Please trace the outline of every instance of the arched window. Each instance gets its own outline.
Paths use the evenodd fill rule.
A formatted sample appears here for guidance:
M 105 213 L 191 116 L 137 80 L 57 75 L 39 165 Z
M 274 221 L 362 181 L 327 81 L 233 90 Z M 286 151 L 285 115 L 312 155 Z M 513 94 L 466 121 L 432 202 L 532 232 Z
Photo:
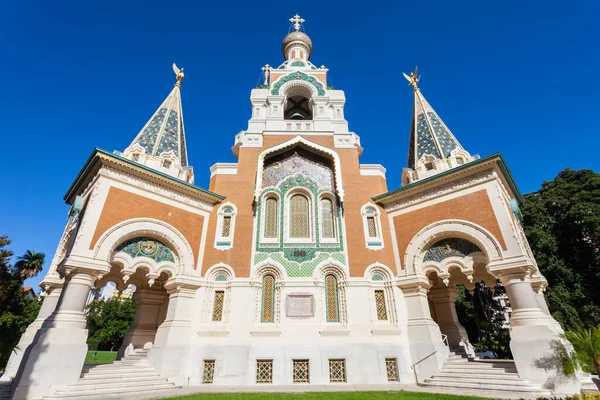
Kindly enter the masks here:
M 233 243 L 235 223 L 236 209 L 234 205 L 230 203 L 226 203 L 220 207 L 218 211 L 217 230 L 215 237 L 215 247 L 218 249 L 228 249 L 232 247 Z
M 273 275 L 268 274 L 264 276 L 263 280 L 262 293 L 261 321 L 262 322 L 274 322 L 275 310 L 275 279 Z
M 289 222 L 290 226 L 289 231 L 289 238 L 310 238 L 310 218 L 309 201 L 307 197 L 301 194 L 295 194 L 290 199 Z
M 264 230 L 264 237 L 267 238 L 274 239 L 278 237 L 278 200 L 274 197 L 268 197 L 265 201 L 264 211 L 265 215 L 264 222 L 265 225 Z
M 287 98 L 286 107 L 284 113 L 284 119 L 289 120 L 312 120 L 312 112 L 310 103 L 310 99 L 302 95 L 295 95 Z
M 363 222 L 364 228 L 364 232 L 367 248 L 372 249 L 379 249 L 383 247 L 383 240 L 381 231 L 381 227 L 380 214 L 378 210 L 375 206 L 370 204 L 366 204 L 362 209 Z
M 326 314 L 327 322 L 340 322 L 339 298 L 338 297 L 338 284 L 337 279 L 334 275 L 330 274 L 325 277 L 325 290 L 326 310 Z
M 333 201 L 329 198 L 321 198 L 320 203 L 321 230 L 321 237 L 325 239 L 335 239 L 335 223 L 334 208 Z

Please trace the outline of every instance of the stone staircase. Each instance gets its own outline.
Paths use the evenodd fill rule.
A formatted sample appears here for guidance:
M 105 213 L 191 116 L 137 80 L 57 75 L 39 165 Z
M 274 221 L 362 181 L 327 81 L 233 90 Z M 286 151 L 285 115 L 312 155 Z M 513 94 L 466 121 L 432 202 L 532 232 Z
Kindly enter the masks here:
M 0 382 L 0 400 L 9 400 L 11 394 L 12 382 Z
M 132 353 L 122 359 L 111 364 L 92 366 L 84 366 L 81 377 L 77 383 L 63 388 L 56 389 L 54 393 L 43 397 L 44 400 L 67 399 L 112 399 L 127 398 L 131 396 L 145 393 L 159 393 L 181 387 L 159 376 L 147 358 L 147 350 L 137 349 Z
M 451 348 L 449 357 L 440 372 L 425 380 L 421 385 L 429 387 L 452 388 L 487 391 L 499 391 L 513 393 L 516 398 L 526 398 L 538 396 L 547 396 L 551 393 L 538 384 L 532 384 L 527 380 L 519 378 L 515 364 L 510 360 L 482 360 L 469 358 L 463 349 Z

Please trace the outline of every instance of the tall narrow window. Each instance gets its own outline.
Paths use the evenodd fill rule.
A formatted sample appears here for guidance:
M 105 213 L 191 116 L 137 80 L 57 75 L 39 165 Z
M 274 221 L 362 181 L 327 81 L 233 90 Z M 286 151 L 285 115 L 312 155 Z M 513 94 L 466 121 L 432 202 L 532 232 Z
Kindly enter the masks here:
M 264 238 L 277 238 L 278 222 L 278 201 L 275 197 L 270 197 L 265 200 L 265 221 Z
M 261 322 L 274 322 L 274 316 L 275 312 L 274 308 L 275 296 L 275 278 L 271 275 L 267 275 L 263 278 L 262 299 Z
M 377 319 L 380 320 L 387 320 L 388 318 L 387 314 L 387 310 L 384 291 L 382 290 L 375 290 L 375 298 L 377 315 Z
M 310 238 L 309 231 L 310 231 L 309 210 L 309 201 L 304 195 L 296 194 L 291 197 L 290 202 L 290 232 L 289 234 L 290 238 Z
M 212 384 L 214 379 L 215 361 L 216 360 L 204 360 L 204 368 L 202 382 L 204 384 Z
M 213 307 L 213 315 L 212 320 L 215 321 L 222 321 L 223 316 L 224 302 L 225 292 L 222 290 L 218 290 L 220 291 L 215 291 L 215 295 Z
M 230 249 L 233 245 L 235 223 L 236 207 L 230 203 L 221 206 L 218 211 L 218 219 L 215 238 L 215 247 L 218 249 Z
M 221 236 L 224 238 L 229 238 L 231 234 L 231 228 L 232 210 L 228 208 L 223 211 L 223 215 L 222 230 Z
M 367 224 L 368 234 L 369 238 L 378 238 L 377 229 L 375 218 L 375 216 L 367 216 Z
M 327 275 L 325 278 L 325 286 L 326 306 L 326 310 L 327 322 L 340 322 L 339 314 L 338 291 L 338 285 L 336 277 L 333 275 Z
M 383 241 L 381 231 L 381 224 L 379 212 L 377 210 L 374 205 L 368 204 L 363 207 L 362 212 L 364 228 L 365 240 L 368 248 L 376 250 L 383 247 Z
M 321 233 L 323 238 L 327 238 L 331 239 L 335 238 L 334 209 L 332 200 L 328 198 L 323 198 L 320 200 L 321 220 Z

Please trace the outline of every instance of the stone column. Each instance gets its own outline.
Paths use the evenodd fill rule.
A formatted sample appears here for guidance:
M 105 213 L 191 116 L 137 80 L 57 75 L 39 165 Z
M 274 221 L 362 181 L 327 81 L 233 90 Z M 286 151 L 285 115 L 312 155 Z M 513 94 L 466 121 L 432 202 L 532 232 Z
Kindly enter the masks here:
M 410 346 L 412 362 L 419 382 L 430 377 L 434 374 L 439 372 L 443 363 L 448 357 L 449 349 L 443 342 L 439 326 L 435 323 L 431 317 L 427 294 L 430 284 L 424 279 L 414 278 L 398 284 L 402 290 L 406 306 L 407 324 L 407 333 Z
M 11 354 L 7 365 L 3 375 L 0 377 L 0 381 L 8 381 L 12 379 L 16 376 L 24 354 L 34 340 L 36 334 L 41 327 L 43 323 L 55 310 L 63 287 L 62 283 L 57 282 L 46 285 L 45 290 L 46 295 L 43 298 L 41 307 L 37 317 L 27 328 L 21 337 L 18 344 L 13 350 Z
M 447 336 L 450 346 L 459 346 L 464 342 L 468 342 L 468 336 L 466 330 L 459 322 L 455 306 L 455 302 L 458 297 L 458 293 L 456 288 L 448 287 L 439 287 L 430 290 L 429 296 L 434 306 L 440 331 Z
M 154 344 L 148 356 L 158 373 L 163 377 L 171 379 L 178 384 L 186 384 L 191 373 L 188 373 L 188 358 L 190 354 L 189 348 L 192 336 L 198 333 L 192 331 L 192 321 L 196 292 L 201 285 L 193 280 L 181 279 L 164 285 L 169 297 L 166 318 L 157 331 Z
M 117 358 L 123 357 L 127 347 L 130 343 L 135 347 L 143 347 L 148 343 L 154 343 L 155 338 L 159 323 L 159 315 L 160 307 L 163 302 L 168 296 L 166 292 L 157 290 L 147 289 L 139 289 L 135 291 L 133 296 L 136 303 L 136 313 L 133 323 L 123 340 L 122 346 L 119 348 Z
M 557 323 L 547 314 L 541 310 L 532 287 L 530 276 L 530 272 L 524 269 L 511 268 L 507 270 L 498 270 L 499 276 L 506 290 L 512 309 L 510 334 L 511 338 L 510 346 L 518 372 L 520 377 L 535 383 L 553 386 L 555 393 L 578 393 L 580 385 L 575 378 L 571 380 L 556 369 L 556 346 L 562 342 L 561 332 L 557 332 L 556 327 Z
M 37 333 L 29 349 L 23 357 L 22 365 L 15 379 L 15 385 L 14 400 L 31 399 L 37 399 L 48 393 L 52 386 L 62 386 L 76 383 L 79 379 L 87 350 L 87 336 L 86 321 L 83 311 L 91 288 L 97 277 L 95 271 L 75 269 L 68 274 L 55 311 L 45 320 Z

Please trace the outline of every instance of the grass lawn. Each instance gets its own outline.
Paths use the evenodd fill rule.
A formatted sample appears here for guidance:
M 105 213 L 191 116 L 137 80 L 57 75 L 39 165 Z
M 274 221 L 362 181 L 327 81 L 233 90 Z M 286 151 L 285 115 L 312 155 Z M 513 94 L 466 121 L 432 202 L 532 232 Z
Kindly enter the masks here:
M 169 398 L 168 400 L 227 400 L 231 399 L 236 400 L 246 399 L 255 400 L 419 400 L 423 399 L 434 400 L 485 400 L 482 398 L 476 397 L 451 395 L 428 393 L 406 392 L 374 392 L 319 392 L 297 393 L 220 393 L 200 394 L 178 397 Z
M 116 351 L 88 351 L 84 363 L 87 364 L 109 364 L 115 361 L 117 353 Z M 96 353 L 96 356 L 94 360 L 94 353 Z

